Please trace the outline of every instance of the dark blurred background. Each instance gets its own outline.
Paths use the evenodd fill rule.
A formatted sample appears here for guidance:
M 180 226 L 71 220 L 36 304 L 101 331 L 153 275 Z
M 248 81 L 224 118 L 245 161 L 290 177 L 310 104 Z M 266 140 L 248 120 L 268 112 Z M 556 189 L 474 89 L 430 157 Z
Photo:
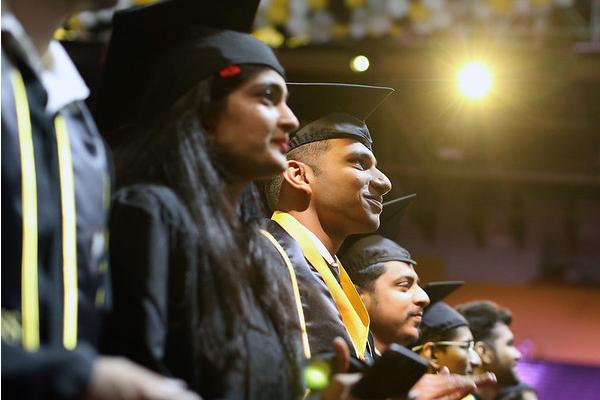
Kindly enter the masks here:
M 276 47 L 290 81 L 358 83 L 393 87 L 397 89 L 367 121 L 374 139 L 374 150 L 381 168 L 394 184 L 387 200 L 411 193 L 418 195 L 403 222 L 399 239 L 419 263 L 417 270 L 423 281 L 462 279 L 468 283 L 447 300 L 452 304 L 486 297 L 513 310 L 515 335 L 529 367 L 545 361 L 544 368 L 579 365 L 600 367 L 600 346 L 596 337 L 600 327 L 600 0 L 262 0 L 254 34 Z M 109 30 L 110 13 L 79 16 L 68 22 L 62 36 L 92 89 L 91 106 Z M 456 77 L 461 67 L 469 61 L 483 61 L 492 73 L 492 89 L 481 99 L 467 99 L 457 88 Z M 371 61 L 368 70 L 358 73 L 350 68 L 351 59 L 361 54 Z M 121 1 L 119 8 L 149 1 Z M 541 377 L 530 377 L 541 391 Z M 561 398 L 594 398 L 580 394 Z M 598 395 L 598 384 L 589 392 Z

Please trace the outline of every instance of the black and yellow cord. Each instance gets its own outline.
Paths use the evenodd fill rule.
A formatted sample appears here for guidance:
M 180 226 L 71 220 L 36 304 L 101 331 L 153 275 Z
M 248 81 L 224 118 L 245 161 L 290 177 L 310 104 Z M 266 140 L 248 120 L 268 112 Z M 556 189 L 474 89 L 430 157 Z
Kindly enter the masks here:
M 288 269 L 290 276 L 298 315 L 302 333 L 302 338 L 304 353 L 307 359 L 311 358 L 311 353 L 308 339 L 304 314 L 295 271 L 287 254 L 285 251 L 273 236 L 267 231 L 260 229 L 261 233 L 269 240 L 278 251 L 282 257 Z
M 36 172 L 30 113 L 25 86 L 21 74 L 16 70 L 11 73 L 11 79 L 15 100 L 20 149 L 22 178 L 22 197 L 23 235 L 22 258 L 22 346 L 29 351 L 37 351 L 40 342 L 39 325 L 38 260 L 38 228 Z M 78 297 L 76 219 L 73 173 L 70 144 L 66 124 L 60 114 L 55 120 L 61 190 L 61 204 L 63 239 L 64 319 L 63 324 L 63 344 L 66 349 L 73 349 L 77 343 L 77 314 Z

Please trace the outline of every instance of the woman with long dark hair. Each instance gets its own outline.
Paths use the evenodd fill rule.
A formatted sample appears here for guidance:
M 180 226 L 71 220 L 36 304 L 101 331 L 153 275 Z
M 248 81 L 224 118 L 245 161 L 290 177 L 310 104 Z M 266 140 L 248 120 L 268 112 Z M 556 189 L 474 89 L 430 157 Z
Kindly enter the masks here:
M 110 242 L 114 310 L 105 330 L 104 345 L 108 352 L 124 355 L 159 372 L 181 378 L 204 398 L 291 399 L 301 396 L 300 367 L 302 360 L 299 326 L 286 271 L 273 266 L 270 253 L 259 230 L 260 210 L 252 180 L 273 176 L 286 168 L 287 134 L 297 127 L 297 120 L 286 104 L 287 90 L 281 66 L 268 46 L 247 34 L 229 30 L 200 28 L 189 22 L 185 28 L 163 29 L 150 51 L 136 55 L 136 61 L 120 55 L 118 49 L 133 39 L 129 27 L 151 26 L 156 15 L 168 21 L 167 15 L 176 15 L 181 22 L 184 2 L 174 0 L 116 14 L 98 107 L 99 123 L 114 151 L 118 190 L 114 196 L 110 224 Z M 123 72 L 142 59 L 152 70 L 141 69 L 123 79 Z M 115 113 L 102 116 L 111 108 Z

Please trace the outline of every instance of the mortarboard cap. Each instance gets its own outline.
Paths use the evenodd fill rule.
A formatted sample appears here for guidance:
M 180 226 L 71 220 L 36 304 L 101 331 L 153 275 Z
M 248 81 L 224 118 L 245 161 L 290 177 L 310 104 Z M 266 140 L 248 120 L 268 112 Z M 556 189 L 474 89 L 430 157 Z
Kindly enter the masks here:
M 422 343 L 432 337 L 451 329 L 461 326 L 467 326 L 469 325 L 466 319 L 449 305 L 441 301 L 465 283 L 464 281 L 445 281 L 443 282 L 434 282 L 427 285 L 424 289 L 430 299 L 429 305 L 425 308 L 421 324 L 421 337 L 418 343 Z
M 360 85 L 329 83 L 288 83 L 288 89 L 290 93 L 288 104 L 299 120 L 300 124 L 299 129 L 290 136 L 290 150 L 308 143 L 335 138 L 348 138 L 357 140 L 370 149 L 372 140 L 365 121 L 394 90 L 393 88 Z
M 412 260 L 408 251 L 395 242 L 400 222 L 404 215 L 408 207 L 416 196 L 416 194 L 412 194 L 384 203 L 382 212 L 380 216 L 380 225 L 377 231 L 369 234 L 362 234 L 352 235 L 347 238 L 342 245 L 338 253 L 341 262 L 347 270 L 358 271 L 371 265 L 382 262 L 393 261 L 401 261 L 413 265 L 417 265 L 416 261 Z
M 450 306 L 442 301 L 438 301 L 432 305 L 427 307 L 424 312 L 421 324 L 421 330 L 423 339 L 426 340 L 430 337 L 461 326 L 467 326 L 469 325 L 466 319 L 459 313 Z
M 443 300 L 448 296 L 466 283 L 463 281 L 441 281 L 439 282 L 432 282 L 426 285 L 423 289 L 428 294 L 430 301 L 429 306 L 433 305 L 434 303 Z
M 113 18 L 113 28 L 95 110 L 97 124 L 102 132 L 110 131 L 127 124 L 148 118 L 168 108 L 201 80 L 231 65 L 254 64 L 270 66 L 284 76 L 284 71 L 271 48 L 267 44 L 248 34 L 251 29 L 259 0 L 165 0 L 116 12 Z

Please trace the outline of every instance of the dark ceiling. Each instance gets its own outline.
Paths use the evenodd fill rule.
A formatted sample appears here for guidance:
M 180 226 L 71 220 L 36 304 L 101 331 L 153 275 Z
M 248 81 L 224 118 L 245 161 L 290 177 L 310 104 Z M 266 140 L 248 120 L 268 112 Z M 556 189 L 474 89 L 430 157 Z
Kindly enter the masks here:
M 397 90 L 369 119 L 379 161 L 387 173 L 393 176 L 414 175 L 439 175 L 478 180 L 503 180 L 600 190 L 600 54 L 578 54 L 569 46 L 547 44 L 541 48 L 515 48 L 501 47 L 485 49 L 485 56 L 495 73 L 493 91 L 481 101 L 466 100 L 457 90 L 455 80 L 457 68 L 468 59 L 463 49 L 452 48 L 452 43 L 409 47 L 373 41 L 344 46 L 318 46 L 278 51 L 291 81 L 329 81 L 380 85 L 393 87 Z M 371 68 L 363 74 L 352 73 L 348 67 L 350 59 L 357 54 L 365 54 L 371 59 Z

